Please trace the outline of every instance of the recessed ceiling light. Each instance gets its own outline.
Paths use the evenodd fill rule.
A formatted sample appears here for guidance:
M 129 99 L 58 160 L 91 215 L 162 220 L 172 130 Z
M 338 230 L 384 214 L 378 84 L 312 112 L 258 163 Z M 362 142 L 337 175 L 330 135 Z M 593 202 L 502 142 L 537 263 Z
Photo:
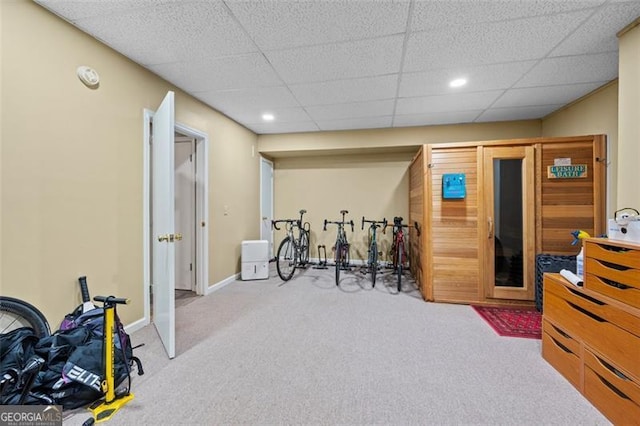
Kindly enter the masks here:
M 467 82 L 467 80 L 463 78 L 459 78 L 451 81 L 449 84 L 450 87 L 459 87 L 464 86 Z
M 273 116 L 275 115 L 268 113 L 266 113 L 262 115 L 262 119 L 265 121 L 273 121 L 275 117 Z

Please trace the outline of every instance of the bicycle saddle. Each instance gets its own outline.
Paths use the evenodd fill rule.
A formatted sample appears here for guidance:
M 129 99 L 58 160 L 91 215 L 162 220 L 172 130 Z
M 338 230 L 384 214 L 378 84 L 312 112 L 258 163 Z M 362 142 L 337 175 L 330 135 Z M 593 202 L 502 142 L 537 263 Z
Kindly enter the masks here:
M 344 214 L 348 214 L 349 213 L 348 210 L 341 210 L 340 213 L 344 215 Z
M 301 215 L 306 213 L 308 211 L 304 209 L 301 209 L 299 213 L 301 214 Z

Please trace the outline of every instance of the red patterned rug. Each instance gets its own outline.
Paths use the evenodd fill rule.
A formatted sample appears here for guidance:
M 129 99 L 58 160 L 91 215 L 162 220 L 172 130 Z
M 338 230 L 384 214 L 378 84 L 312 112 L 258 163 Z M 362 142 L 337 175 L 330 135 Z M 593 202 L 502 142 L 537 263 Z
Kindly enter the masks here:
M 519 337 L 541 339 L 541 328 L 542 316 L 535 308 L 486 306 L 472 305 L 472 307 L 500 336 Z

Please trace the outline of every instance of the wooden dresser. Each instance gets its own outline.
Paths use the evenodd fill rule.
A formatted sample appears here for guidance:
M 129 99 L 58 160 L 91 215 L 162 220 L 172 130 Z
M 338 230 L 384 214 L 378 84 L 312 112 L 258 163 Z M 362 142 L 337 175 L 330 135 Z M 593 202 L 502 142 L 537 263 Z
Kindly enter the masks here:
M 591 238 L 584 240 L 584 288 L 575 286 L 556 273 L 545 273 L 544 278 L 542 356 L 586 397 L 597 408 L 615 425 L 640 425 L 640 245 L 607 239 Z

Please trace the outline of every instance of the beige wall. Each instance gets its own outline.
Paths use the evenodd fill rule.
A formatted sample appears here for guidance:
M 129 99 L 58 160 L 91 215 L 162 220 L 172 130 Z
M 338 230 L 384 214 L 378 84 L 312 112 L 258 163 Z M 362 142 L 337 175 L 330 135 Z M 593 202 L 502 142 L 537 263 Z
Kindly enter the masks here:
M 409 183 L 408 169 L 413 153 L 392 153 L 331 156 L 317 156 L 275 159 L 274 168 L 274 214 L 276 219 L 296 218 L 300 209 L 306 209 L 308 213 L 304 217 L 311 225 L 310 258 L 318 258 L 317 245 L 325 244 L 329 260 L 333 257 L 331 249 L 336 241 L 336 225 L 328 225 L 327 230 L 323 231 L 323 220 L 336 221 L 341 220 L 340 210 L 348 210 L 345 220 L 354 220 L 354 233 L 348 227 L 347 235 L 352 247 L 350 252 L 352 259 L 367 259 L 367 228 L 361 230 L 363 215 L 369 220 L 381 220 L 385 218 L 392 223 L 393 216 L 400 216 L 408 220 L 408 199 Z M 380 235 L 379 246 L 384 253 L 381 260 L 387 260 L 387 255 L 390 248 L 390 233 Z M 274 250 L 278 249 L 279 244 L 283 237 L 283 232 L 276 232 L 274 240 Z
M 258 135 L 258 148 L 260 152 L 270 156 L 292 155 L 297 156 L 307 155 L 316 151 L 357 152 L 363 148 L 383 150 L 388 148 L 413 147 L 428 143 L 491 140 L 495 139 L 540 137 L 541 127 L 540 120 L 506 122 L 415 127 L 382 129 L 287 134 L 267 135 Z
M 126 323 L 143 317 L 143 108 L 155 110 L 168 90 L 176 90 L 176 121 L 209 135 L 209 202 L 210 262 L 209 285 L 237 274 L 241 240 L 259 238 L 259 157 L 251 155 L 257 139 L 253 133 L 187 95 L 31 2 L 4 0 L 0 2 L 2 38 L 1 111 L 2 126 L 1 167 L 1 257 L 0 290 L 2 294 L 26 299 L 42 310 L 54 326 L 80 302 L 76 278 L 86 273 L 92 294 L 111 294 L 132 298 L 132 305 L 118 310 Z M 81 84 L 74 72 L 79 65 L 93 66 L 101 76 L 100 88 L 91 90 Z M 229 216 L 223 214 L 223 205 L 229 205 Z
M 640 25 L 621 35 L 619 39 L 620 64 L 619 71 L 619 123 L 618 132 L 619 136 L 618 165 L 617 208 L 630 207 L 640 209 L 640 112 Z M 636 23 L 640 23 L 640 19 Z
M 566 107 L 544 118 L 542 122 L 542 136 L 549 137 L 557 137 L 596 134 L 603 134 L 607 135 L 608 154 L 607 165 L 607 217 L 611 217 L 617 206 L 616 198 L 618 157 L 618 85 L 617 80 L 604 86 Z

